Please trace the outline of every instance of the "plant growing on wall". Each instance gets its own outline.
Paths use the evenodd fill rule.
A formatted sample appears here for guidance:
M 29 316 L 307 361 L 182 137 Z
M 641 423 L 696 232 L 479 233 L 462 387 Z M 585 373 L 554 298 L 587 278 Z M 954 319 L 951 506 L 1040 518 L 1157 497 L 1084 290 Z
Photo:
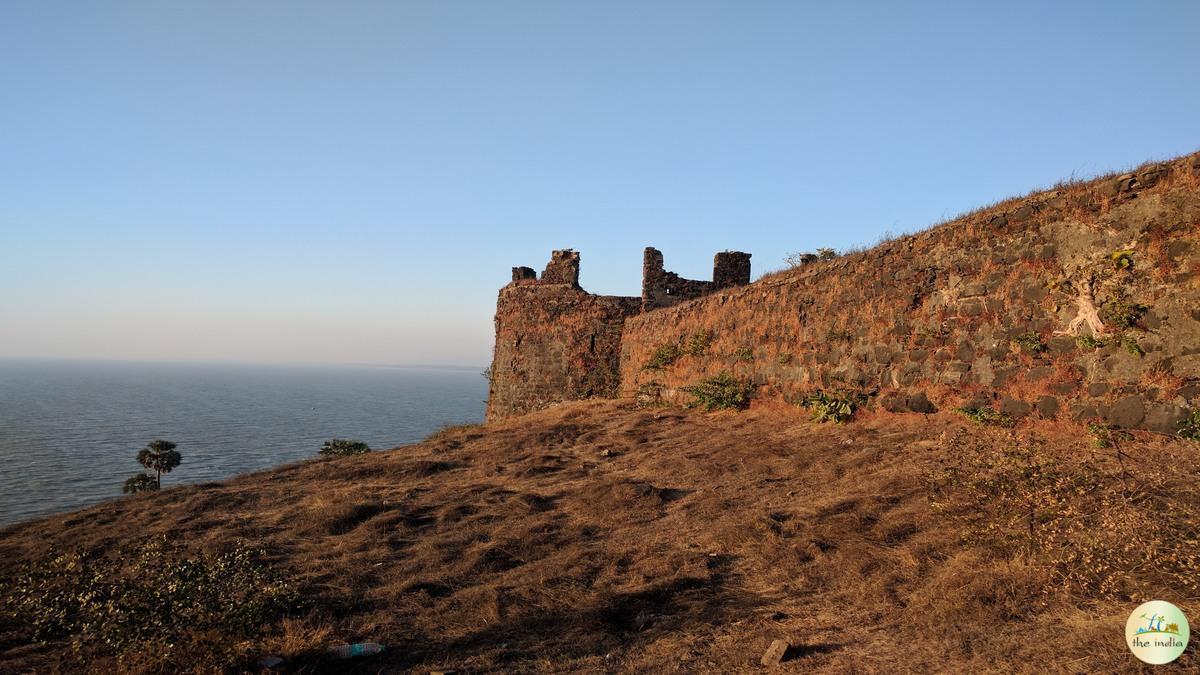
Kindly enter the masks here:
M 684 387 L 683 391 L 693 396 L 692 406 L 700 406 L 710 411 L 720 409 L 742 409 L 748 406 L 755 388 L 751 383 L 735 378 L 726 371 L 706 379 L 695 385 Z
M 1196 408 L 1191 411 L 1190 415 L 1180 422 L 1178 436 L 1188 440 L 1200 442 L 1200 408 Z
M 661 370 L 671 365 L 681 356 L 683 352 L 677 343 L 667 343 L 657 347 L 643 366 L 644 370 Z
M 708 330 L 700 330 L 690 335 L 687 340 L 683 349 L 683 353 L 692 356 L 700 356 L 707 352 L 712 343 L 713 335 L 712 331 Z
M 804 398 L 799 404 L 813 412 L 813 420 L 821 423 L 828 422 L 839 424 L 849 421 L 865 399 L 861 394 L 846 392 L 838 392 L 830 393 L 819 390 Z
M 1015 426 L 1015 421 L 1010 416 L 987 407 L 961 407 L 954 410 L 975 422 L 986 426 L 1011 427 Z
M 1013 345 L 1019 347 L 1022 352 L 1030 354 L 1039 353 L 1045 350 L 1046 346 L 1043 342 L 1041 336 L 1035 331 L 1027 331 L 1013 337 L 1011 341 Z

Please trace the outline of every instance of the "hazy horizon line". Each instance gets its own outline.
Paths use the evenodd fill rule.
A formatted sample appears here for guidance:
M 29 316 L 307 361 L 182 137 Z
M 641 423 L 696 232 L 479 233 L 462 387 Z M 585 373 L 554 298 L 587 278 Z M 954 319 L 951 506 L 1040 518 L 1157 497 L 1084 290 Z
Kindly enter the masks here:
M 289 360 L 281 361 L 264 361 L 229 359 L 191 358 L 147 358 L 143 359 L 124 357 L 36 356 L 0 354 L 0 361 L 48 361 L 161 364 L 232 365 L 267 366 L 327 366 L 372 367 L 406 369 L 459 370 L 465 371 L 486 369 L 489 365 L 429 364 L 364 362 L 318 361 Z

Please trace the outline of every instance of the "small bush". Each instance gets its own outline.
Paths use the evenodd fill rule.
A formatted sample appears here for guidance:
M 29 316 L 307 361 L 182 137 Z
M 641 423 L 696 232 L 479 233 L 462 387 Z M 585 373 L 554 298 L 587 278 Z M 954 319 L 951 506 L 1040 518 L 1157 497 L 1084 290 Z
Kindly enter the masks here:
M 343 456 L 363 454 L 371 450 L 365 442 L 355 440 L 333 439 L 325 442 L 319 452 L 320 455 L 333 456 Z
M 801 401 L 801 405 L 813 412 L 813 419 L 818 422 L 832 422 L 840 424 L 850 420 L 863 401 L 863 396 L 847 392 L 827 393 L 819 390 Z
M 1188 417 L 1181 421 L 1179 427 L 1178 436 L 1188 440 L 1200 442 L 1200 408 L 1194 408 Z
M 822 247 L 816 250 L 816 255 L 819 260 L 831 260 L 839 257 L 837 252 L 834 248 Z
M 777 361 L 779 365 L 786 365 L 792 362 L 794 356 L 790 353 L 782 353 L 777 356 Z
M 123 486 L 123 493 L 127 494 L 131 494 L 159 490 L 159 485 L 155 478 L 144 473 L 140 473 L 133 476 L 126 481 Z
M 746 362 L 753 361 L 754 357 L 753 349 L 747 347 L 738 349 L 734 354 L 735 360 Z
M 1015 425 L 1015 421 L 1009 416 L 1003 413 L 984 407 L 963 407 L 955 409 L 955 411 L 978 423 L 986 426 L 1011 427 Z
M 656 381 L 641 384 L 638 388 L 635 395 L 635 402 L 638 407 L 651 407 L 660 405 L 662 402 L 662 393 L 663 385 Z
M 1102 319 L 1106 325 L 1111 326 L 1118 330 L 1123 330 L 1137 327 L 1143 316 L 1149 311 L 1149 307 L 1143 304 L 1134 302 L 1122 294 L 1102 304 L 1099 312 Z
M 1018 347 L 1024 352 L 1029 353 L 1039 353 L 1045 350 L 1046 346 L 1043 342 L 1040 334 L 1034 331 L 1027 331 L 1012 338 L 1011 342 Z
M 1086 349 L 1098 349 L 1107 345 L 1107 340 L 1090 335 L 1081 335 L 1076 340 L 1077 345 L 1081 348 Z
M 1102 449 L 1113 447 L 1116 443 L 1124 441 L 1132 440 L 1133 436 L 1129 432 L 1119 429 L 1114 429 L 1099 423 L 1092 422 L 1087 425 L 1088 432 L 1092 436 L 1095 447 Z
M 676 343 L 670 343 L 661 345 L 653 352 L 648 360 L 643 366 L 643 370 L 661 370 L 674 363 L 684 353 Z
M 707 352 L 711 344 L 713 337 L 713 333 L 708 330 L 701 330 L 689 336 L 683 348 L 683 353 L 692 356 L 699 356 Z
M 751 383 L 736 379 L 727 372 L 723 372 L 718 375 L 706 379 L 696 385 L 683 388 L 684 391 L 693 397 L 692 406 L 701 406 L 710 411 L 718 409 L 742 409 L 748 406 L 755 389 Z
M 1132 269 L 1133 265 L 1133 250 L 1119 250 L 1112 253 L 1110 257 L 1115 269 L 1122 270 Z
M 1145 353 L 1136 339 L 1131 335 L 1127 333 L 1123 333 L 1120 337 L 1120 343 L 1129 354 L 1139 358 L 1143 357 Z
M 192 553 L 160 536 L 129 543 L 108 551 L 52 552 L 43 559 L 25 563 L 0 582 L 0 607 L 30 630 L 32 640 L 67 640 L 76 655 L 87 661 L 90 655 L 104 654 L 136 659 L 142 667 L 148 659 L 160 671 L 227 670 L 247 654 L 237 654 L 236 646 L 261 635 L 266 627 L 298 604 L 298 595 L 261 561 L 264 553 L 239 544 L 226 553 Z

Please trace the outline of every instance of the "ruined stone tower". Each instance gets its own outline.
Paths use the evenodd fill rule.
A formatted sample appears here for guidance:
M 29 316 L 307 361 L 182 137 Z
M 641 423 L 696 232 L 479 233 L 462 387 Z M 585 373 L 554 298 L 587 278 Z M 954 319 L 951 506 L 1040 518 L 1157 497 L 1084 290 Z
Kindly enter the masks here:
M 500 290 L 496 316 L 496 334 L 486 419 L 493 420 L 539 409 L 560 401 L 612 396 L 618 392 L 622 330 L 627 317 L 708 294 L 717 290 L 750 283 L 750 253 L 727 252 L 715 254 L 713 281 L 688 280 L 664 269 L 662 253 L 648 246 L 644 252 L 642 297 L 599 296 L 588 293 L 579 286 L 580 254 L 572 249 L 554 250 L 540 278 L 532 267 L 512 267 L 512 281 Z

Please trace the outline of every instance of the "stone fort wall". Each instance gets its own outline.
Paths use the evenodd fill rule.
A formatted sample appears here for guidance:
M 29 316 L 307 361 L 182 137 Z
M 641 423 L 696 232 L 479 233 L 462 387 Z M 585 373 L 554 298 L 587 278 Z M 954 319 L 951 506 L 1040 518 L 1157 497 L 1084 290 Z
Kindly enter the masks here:
M 540 276 L 530 267 L 514 267 L 511 282 L 500 290 L 495 320 L 496 334 L 486 419 L 490 420 L 517 415 L 566 400 L 616 396 L 619 390 L 620 344 L 625 319 L 643 312 L 668 306 L 718 290 L 750 282 L 750 254 L 726 251 L 715 256 L 713 281 L 688 280 L 664 269 L 662 254 L 652 248 L 646 248 L 642 297 L 601 296 L 588 293 L 579 286 L 580 253 L 568 249 L 553 252 L 550 261 Z
M 595 396 L 634 396 L 686 403 L 684 388 L 723 371 L 756 384 L 758 394 L 795 399 L 819 389 L 855 391 L 889 410 L 924 412 L 965 405 L 988 407 L 1009 415 L 1103 421 L 1120 426 L 1170 432 L 1200 399 L 1200 158 L 1199 154 L 1003 202 L 919 233 L 829 261 L 812 262 L 750 283 L 749 254 L 717 253 L 712 281 L 687 280 L 665 270 L 658 250 L 645 249 L 642 298 L 594 297 L 578 287 L 578 253 L 559 250 L 539 280 L 531 268 L 515 268 L 513 282 L 500 291 L 489 419 L 519 414 L 565 400 Z M 706 344 L 704 350 L 662 348 Z M 654 357 L 665 352 L 675 355 L 668 363 Z

